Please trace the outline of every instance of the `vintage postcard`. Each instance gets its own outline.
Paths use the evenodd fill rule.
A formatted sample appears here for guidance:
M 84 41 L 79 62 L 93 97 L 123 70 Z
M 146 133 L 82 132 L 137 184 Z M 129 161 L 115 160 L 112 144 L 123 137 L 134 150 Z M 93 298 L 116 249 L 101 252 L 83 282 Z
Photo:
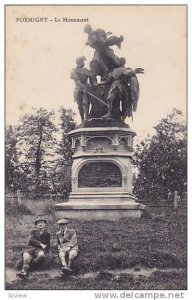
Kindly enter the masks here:
M 21 296 L 26 290 L 92 291 L 93 298 L 145 298 L 147 291 L 154 297 L 154 290 L 159 290 L 163 298 L 183 298 L 187 287 L 187 91 L 187 5 L 21 5 L 5 5 L 5 192 L 5 290 L 22 291 Z

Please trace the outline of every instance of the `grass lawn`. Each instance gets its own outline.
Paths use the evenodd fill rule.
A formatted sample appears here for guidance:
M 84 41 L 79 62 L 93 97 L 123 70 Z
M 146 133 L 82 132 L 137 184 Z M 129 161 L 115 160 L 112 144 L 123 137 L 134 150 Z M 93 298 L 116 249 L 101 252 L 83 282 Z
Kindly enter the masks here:
M 179 290 L 187 289 L 187 273 L 186 269 L 187 263 L 187 230 L 186 209 L 181 209 L 175 212 L 170 208 L 153 208 L 150 213 L 140 219 L 124 219 L 117 221 L 108 221 L 102 220 L 92 221 L 72 220 L 69 227 L 76 229 L 78 238 L 79 246 L 81 251 L 73 266 L 74 271 L 73 275 L 63 279 L 60 275 L 60 264 L 57 255 L 57 251 L 55 234 L 58 230 L 57 220 L 52 203 L 38 202 L 26 200 L 26 205 L 18 209 L 17 207 L 7 206 L 6 213 L 6 225 L 5 229 L 6 239 L 6 266 L 7 274 L 5 282 L 6 289 L 22 290 L 23 289 L 36 290 L 51 289 L 84 289 L 88 290 L 101 289 L 143 290 L 147 289 L 170 290 L 172 289 Z M 33 227 L 35 217 L 35 211 L 47 217 L 48 223 L 48 230 L 51 234 L 52 256 L 48 257 L 46 262 L 42 269 L 31 271 L 29 281 L 23 282 L 15 276 L 17 264 L 21 257 L 22 249 L 26 246 L 29 233 Z

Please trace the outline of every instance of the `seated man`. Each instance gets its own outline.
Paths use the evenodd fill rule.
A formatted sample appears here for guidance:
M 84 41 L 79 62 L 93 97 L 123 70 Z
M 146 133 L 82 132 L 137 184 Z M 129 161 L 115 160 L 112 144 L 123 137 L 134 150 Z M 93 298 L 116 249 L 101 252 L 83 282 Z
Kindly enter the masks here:
M 56 235 L 57 235 L 58 248 L 59 252 L 59 257 L 61 261 L 62 267 L 61 269 L 62 275 L 66 272 L 72 272 L 71 267 L 72 261 L 73 261 L 75 257 L 77 257 L 79 250 L 78 246 L 77 241 L 76 231 L 67 227 L 67 225 L 69 221 L 65 219 L 62 219 L 57 222 L 59 224 L 60 230 Z M 66 260 L 67 258 L 68 262 Z
M 29 275 L 30 265 L 32 261 L 36 264 L 38 264 L 43 261 L 45 256 L 48 252 L 50 248 L 50 235 L 45 229 L 47 221 L 44 218 L 40 217 L 35 221 L 35 224 L 37 228 L 36 229 L 31 231 L 28 244 L 30 246 L 28 249 L 24 250 L 23 257 L 23 270 L 16 275 L 23 279 L 27 279 Z

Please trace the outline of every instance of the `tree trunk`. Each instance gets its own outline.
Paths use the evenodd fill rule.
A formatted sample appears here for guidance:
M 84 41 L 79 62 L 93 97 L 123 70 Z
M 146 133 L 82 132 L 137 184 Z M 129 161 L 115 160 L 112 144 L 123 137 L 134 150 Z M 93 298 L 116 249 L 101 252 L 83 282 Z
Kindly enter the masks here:
M 41 124 L 39 120 L 39 125 L 40 133 L 39 140 L 36 153 L 36 161 L 35 165 L 36 179 L 36 190 L 38 189 L 39 181 L 39 176 L 41 168 L 41 147 L 42 139 L 43 131 L 43 127 L 42 122 Z

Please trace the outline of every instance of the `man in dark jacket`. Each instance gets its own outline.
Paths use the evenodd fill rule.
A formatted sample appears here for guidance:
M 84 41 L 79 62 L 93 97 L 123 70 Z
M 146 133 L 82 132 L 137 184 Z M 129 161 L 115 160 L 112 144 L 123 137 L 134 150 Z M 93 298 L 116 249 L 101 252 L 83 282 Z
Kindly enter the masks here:
M 23 267 L 22 271 L 17 274 L 20 278 L 25 279 L 29 278 L 28 277 L 30 268 L 30 264 L 32 261 L 36 264 L 38 264 L 44 260 L 45 255 L 49 252 L 50 246 L 50 235 L 45 229 L 47 221 L 44 218 L 40 217 L 35 221 L 36 229 L 32 230 L 29 237 L 29 240 L 28 244 L 30 247 L 23 251 Z
M 72 261 L 73 261 L 75 257 L 77 257 L 79 250 L 78 246 L 77 241 L 76 231 L 73 229 L 69 229 L 66 225 L 70 222 L 66 219 L 62 219 L 58 221 L 58 222 L 60 229 L 60 231 L 56 233 L 57 237 L 57 240 L 59 253 L 59 257 L 61 261 L 62 266 L 61 270 L 62 274 L 66 273 L 67 272 L 72 272 L 71 267 Z M 68 264 L 66 260 L 66 258 L 68 260 Z

